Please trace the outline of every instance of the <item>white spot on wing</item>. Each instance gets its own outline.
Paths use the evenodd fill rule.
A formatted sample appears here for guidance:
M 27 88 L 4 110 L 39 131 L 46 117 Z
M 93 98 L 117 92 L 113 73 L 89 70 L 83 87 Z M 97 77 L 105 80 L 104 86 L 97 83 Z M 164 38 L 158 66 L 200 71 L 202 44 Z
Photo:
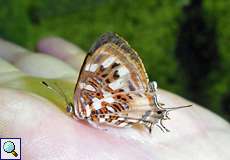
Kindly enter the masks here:
M 125 122 L 123 122 L 119 124 L 118 127 L 124 127 L 128 124 Z
M 115 61 L 115 57 L 110 57 L 106 59 L 102 64 L 104 68 L 106 68 L 110 65 Z
M 99 99 L 95 98 L 92 99 L 93 103 L 93 107 L 97 110 L 101 108 L 101 101 Z
M 114 102 L 114 99 L 111 97 L 107 97 L 109 98 L 104 98 L 99 100 L 98 98 L 94 98 L 92 99 L 93 103 L 94 104 L 92 104 L 95 109 L 97 110 L 102 108 L 101 103 L 101 102 L 105 101 L 103 102 L 112 103 Z
M 90 85 L 86 85 L 84 88 L 90 91 L 96 91 L 95 88 Z
M 82 97 L 80 97 L 81 102 L 83 103 L 84 102 L 84 98 Z
M 121 88 L 124 88 L 124 79 L 119 79 L 109 84 L 109 87 L 113 89 L 113 90 Z
M 104 123 L 105 122 L 105 118 L 99 118 L 100 123 Z
M 85 87 L 85 83 L 79 83 L 79 88 L 82 89 Z
M 108 106 L 107 109 L 112 112 L 116 112 L 115 111 L 112 107 Z
M 111 93 L 104 90 L 102 90 L 104 97 L 111 97 L 113 95 Z
M 114 99 L 112 97 L 108 97 L 108 98 L 101 99 L 104 101 L 108 103 L 110 103 L 114 102 Z
M 85 71 L 95 72 L 98 67 L 98 64 L 87 64 L 85 68 Z
M 86 116 L 89 117 L 91 113 L 91 110 L 88 104 L 87 106 L 86 104 L 85 108 L 86 112 Z
M 91 64 L 87 64 L 85 67 L 85 70 L 88 71 L 89 71 L 90 65 Z
M 128 119 L 128 123 L 129 122 L 135 123 L 139 121 L 135 119 L 134 119 Z
M 121 77 L 125 75 L 129 74 L 129 70 L 125 67 L 120 67 L 118 70 L 118 75 Z
M 89 69 L 89 71 L 94 72 L 95 72 L 98 67 L 98 64 L 92 64 Z

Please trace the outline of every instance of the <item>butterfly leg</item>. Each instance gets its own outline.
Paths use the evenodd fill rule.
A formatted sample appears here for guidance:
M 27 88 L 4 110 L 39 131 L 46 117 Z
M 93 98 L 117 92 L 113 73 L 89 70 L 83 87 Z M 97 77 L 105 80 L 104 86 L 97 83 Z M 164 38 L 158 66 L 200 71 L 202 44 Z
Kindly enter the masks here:
M 153 100 L 156 107 L 160 110 L 164 109 L 161 107 L 165 104 L 159 103 L 158 98 L 156 93 L 158 89 L 157 84 L 157 83 L 158 82 L 154 81 L 149 84 L 150 88 L 154 93 Z
M 144 125 L 148 130 L 151 135 L 152 129 L 152 128 L 154 124 L 153 122 L 147 122 L 149 121 L 145 122 L 144 121 Z
M 162 132 L 169 132 L 170 130 L 165 127 L 162 123 L 162 119 L 161 118 L 158 122 L 157 124 L 156 122 L 156 126 L 162 130 Z
M 149 83 L 149 85 L 150 89 L 154 92 L 157 92 L 158 88 L 157 86 L 157 82 L 155 81 L 153 81 Z

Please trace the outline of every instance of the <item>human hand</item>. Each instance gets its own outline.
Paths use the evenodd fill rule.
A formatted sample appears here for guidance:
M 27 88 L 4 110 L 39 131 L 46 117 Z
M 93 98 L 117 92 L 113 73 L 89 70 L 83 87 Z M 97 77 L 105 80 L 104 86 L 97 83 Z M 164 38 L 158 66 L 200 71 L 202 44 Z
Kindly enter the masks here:
M 230 147 L 230 125 L 220 117 L 198 105 L 188 101 L 172 93 L 162 90 L 158 91 L 160 103 L 162 102 L 167 106 L 177 106 L 193 104 L 192 107 L 175 111 L 170 114 L 171 119 L 163 123 L 172 131 L 168 133 L 163 133 L 156 127 L 153 128 L 152 134 L 135 128 L 110 128 L 106 131 L 94 128 L 85 122 L 73 119 L 65 113 L 65 105 L 63 100 L 59 97 L 40 84 L 40 81 L 47 79 L 55 79 L 64 89 L 68 96 L 70 97 L 77 79 L 77 75 L 85 55 L 82 50 L 71 44 L 59 38 L 47 38 L 40 41 L 38 45 L 38 50 L 47 54 L 34 53 L 5 41 L 0 39 L 0 57 L 4 58 L 0 60 L 0 137 L 22 137 L 22 159 L 31 159 L 35 160 L 42 159 L 71 159 L 131 159 L 162 160 L 173 159 L 178 160 L 182 159 L 190 160 L 194 159 L 199 160 L 229 159 L 230 155 L 228 151 Z

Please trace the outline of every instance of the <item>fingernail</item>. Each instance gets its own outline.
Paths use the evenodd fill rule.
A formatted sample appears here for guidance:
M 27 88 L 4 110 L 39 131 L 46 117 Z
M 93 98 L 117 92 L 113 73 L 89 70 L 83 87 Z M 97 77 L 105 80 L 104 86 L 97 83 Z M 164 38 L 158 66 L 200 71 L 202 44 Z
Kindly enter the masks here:
M 6 61 L 0 58 L 0 87 L 2 87 L 6 85 L 6 83 L 11 82 L 13 82 L 11 81 L 19 78 L 23 76 L 24 74 L 14 66 Z
M 54 56 L 66 62 L 78 70 L 80 70 L 82 64 L 86 55 L 84 51 L 77 46 L 60 38 L 56 37 L 50 37 L 40 40 L 37 46 L 37 49 L 41 52 L 49 54 Z

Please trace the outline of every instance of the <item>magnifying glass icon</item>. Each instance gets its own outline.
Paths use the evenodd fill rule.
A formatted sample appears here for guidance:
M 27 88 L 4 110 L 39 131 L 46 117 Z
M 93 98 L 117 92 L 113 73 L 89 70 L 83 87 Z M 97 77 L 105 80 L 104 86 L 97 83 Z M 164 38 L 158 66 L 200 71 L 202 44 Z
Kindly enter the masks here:
M 13 142 L 11 141 L 7 141 L 3 144 L 3 148 L 5 152 L 10 153 L 16 157 L 18 156 L 17 152 L 15 150 L 15 146 Z

